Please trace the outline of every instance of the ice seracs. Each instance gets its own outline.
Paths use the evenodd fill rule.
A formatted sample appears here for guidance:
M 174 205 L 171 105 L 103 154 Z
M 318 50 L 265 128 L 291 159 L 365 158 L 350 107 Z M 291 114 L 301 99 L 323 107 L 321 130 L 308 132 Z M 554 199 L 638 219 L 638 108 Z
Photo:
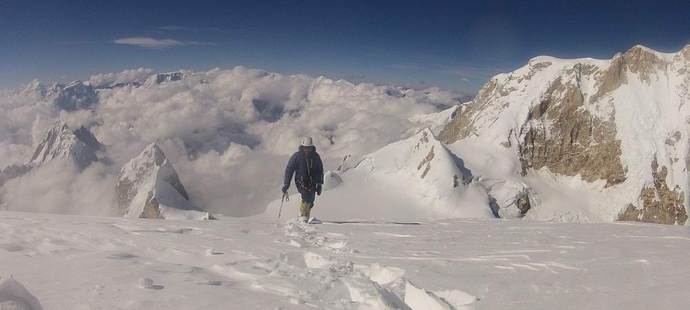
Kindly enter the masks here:
M 154 143 L 148 146 L 136 157 L 123 166 L 119 175 L 116 186 L 118 209 L 115 215 L 127 217 L 171 219 L 212 219 L 211 215 L 193 204 L 175 169 L 159 146 Z
M 495 167 L 485 166 L 477 173 L 500 175 L 504 178 L 518 178 L 540 193 L 541 201 L 529 212 L 528 217 L 547 220 L 571 218 L 588 219 L 593 221 L 634 220 L 672 224 L 686 224 L 689 181 L 687 175 L 690 164 L 689 110 L 690 60 L 685 49 L 676 53 L 661 53 L 642 46 L 636 46 L 607 60 L 586 58 L 569 60 L 542 56 L 533 59 L 525 66 L 513 72 L 495 76 L 482 88 L 474 100 L 462 108 L 440 134 L 440 138 L 464 158 L 478 159 L 468 164 L 471 169 L 483 165 L 481 157 L 471 153 L 481 153 L 502 163 Z M 579 197 L 580 201 L 574 204 L 569 197 Z

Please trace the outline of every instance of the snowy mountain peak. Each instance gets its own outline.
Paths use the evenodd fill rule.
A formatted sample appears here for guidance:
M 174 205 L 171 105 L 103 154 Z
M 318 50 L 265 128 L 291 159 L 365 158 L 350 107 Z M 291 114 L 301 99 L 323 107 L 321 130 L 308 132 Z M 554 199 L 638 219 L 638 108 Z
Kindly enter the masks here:
M 64 85 L 64 89 L 80 87 L 84 86 L 88 86 L 89 84 L 88 82 L 84 82 L 80 80 L 74 80 Z
M 179 218 L 194 219 L 207 219 L 211 218 L 210 214 L 201 210 L 189 201 L 189 196 L 176 171 L 161 149 L 155 142 L 148 146 L 136 157 L 130 160 L 121 170 L 116 186 L 116 190 L 118 197 L 118 215 L 128 217 L 175 219 Z
M 98 103 L 99 98 L 94 87 L 87 82 L 76 80 L 66 84 L 54 83 L 49 86 L 36 79 L 26 85 L 18 94 L 19 96 L 31 98 L 34 100 L 40 101 L 55 105 L 61 110 L 72 111 L 89 108 Z
M 360 163 L 356 169 L 367 169 L 378 172 L 393 173 L 407 173 L 415 176 L 421 179 L 427 178 L 433 182 L 440 181 L 441 178 L 445 184 L 454 187 L 458 187 L 462 177 L 471 178 L 471 174 L 462 167 L 462 165 L 454 155 L 448 151 L 442 143 L 438 140 L 430 129 L 426 128 L 415 135 L 407 139 L 394 143 L 379 150 L 369 155 Z M 469 182 L 466 179 L 464 183 Z
M 103 147 L 89 130 L 83 126 L 75 131 L 71 130 L 65 123 L 58 121 L 48 132 L 36 149 L 28 165 L 33 166 L 39 166 L 53 160 L 68 160 L 73 162 L 77 167 L 81 169 L 85 168 L 92 163 L 98 160 L 97 153 Z
M 628 53 L 632 51 L 641 51 L 652 54 L 661 54 L 661 52 L 655 50 L 640 44 L 637 44 L 630 48 L 626 53 Z
M 38 97 L 40 98 L 45 96 L 47 92 L 47 89 L 45 85 L 40 80 L 36 79 L 35 79 L 30 82 L 20 91 L 19 90 L 19 95 L 29 97 Z
M 94 88 L 87 83 L 77 80 L 58 88 L 56 96 L 53 100 L 53 103 L 60 108 L 64 110 L 71 111 L 88 108 L 98 103 L 98 96 Z
M 624 210 L 651 208 L 685 213 L 689 184 L 686 176 L 689 140 L 685 135 L 690 129 L 687 122 L 690 79 L 690 63 L 679 56 L 686 52 L 663 53 L 641 46 L 636 46 L 608 60 L 597 60 L 589 58 L 567 60 L 544 57 L 533 58 L 528 65 L 512 72 L 495 76 L 482 88 L 474 100 L 462 109 L 439 135 L 445 143 L 459 143 L 458 149 L 470 147 L 461 145 L 479 145 L 487 149 L 488 155 L 511 153 L 505 161 L 516 160 L 521 176 L 539 178 L 552 174 L 560 178 L 573 178 L 584 182 L 573 195 L 581 197 L 584 191 L 592 198 L 585 203 L 570 207 L 552 205 L 533 208 L 538 213 L 531 215 L 545 219 L 561 218 L 564 214 L 579 214 L 573 217 L 607 221 L 623 218 L 627 219 L 638 218 L 648 221 L 652 216 L 636 216 L 636 214 L 654 214 L 670 223 L 685 223 L 685 216 L 664 216 L 655 211 L 639 212 L 630 211 L 623 215 Z M 573 186 L 563 185 L 561 192 L 573 191 Z M 647 198 L 655 194 L 669 198 L 657 200 Z M 668 182 L 667 186 L 649 186 L 661 182 Z M 669 173 L 658 173 L 657 167 Z
M 185 77 L 185 73 L 182 71 L 176 71 L 172 72 L 161 73 L 155 74 L 149 77 L 145 83 L 145 85 L 150 86 L 163 83 L 177 81 L 181 80 Z
M 363 157 L 355 167 L 326 174 L 329 179 L 334 178 L 336 182 L 329 182 L 328 191 L 317 200 L 317 205 L 324 205 L 328 208 L 317 208 L 319 213 L 338 218 L 380 218 L 402 220 L 425 218 L 494 218 L 490 195 L 484 185 L 474 181 L 473 173 L 465 167 L 464 161 L 453 154 L 438 140 L 431 130 L 426 128 L 409 137 L 393 143 Z M 281 201 L 277 200 L 267 206 L 268 215 L 278 211 Z M 296 210 L 295 203 L 286 206 L 286 210 Z
M 428 209 L 434 216 L 491 217 L 487 196 L 477 185 L 472 183 L 472 172 L 464 166 L 464 162 L 449 151 L 436 137 L 430 129 L 426 128 L 409 138 L 390 144 L 373 153 L 366 156 L 356 167 L 345 174 L 345 183 L 353 182 L 353 178 L 358 179 L 373 180 L 377 183 L 384 184 L 388 188 L 396 188 L 410 196 L 417 206 Z
M 145 148 L 135 160 L 140 163 L 150 162 L 157 166 L 161 166 L 169 164 L 166 157 L 164 153 L 157 143 L 152 143 Z

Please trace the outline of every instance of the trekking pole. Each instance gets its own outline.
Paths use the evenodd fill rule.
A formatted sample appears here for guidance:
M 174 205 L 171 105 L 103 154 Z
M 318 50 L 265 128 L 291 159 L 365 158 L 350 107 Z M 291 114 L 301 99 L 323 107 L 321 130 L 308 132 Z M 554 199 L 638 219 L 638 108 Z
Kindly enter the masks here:
M 282 209 L 284 201 L 289 201 L 289 196 L 287 196 L 287 193 L 283 193 L 279 210 L 278 218 L 280 219 L 281 217 Z

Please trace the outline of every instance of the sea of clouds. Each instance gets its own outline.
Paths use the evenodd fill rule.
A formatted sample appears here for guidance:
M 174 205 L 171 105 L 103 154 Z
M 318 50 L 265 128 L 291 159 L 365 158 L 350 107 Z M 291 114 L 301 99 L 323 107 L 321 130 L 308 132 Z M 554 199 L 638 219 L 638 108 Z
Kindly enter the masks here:
M 393 142 L 411 135 L 424 127 L 438 125 L 436 113 L 459 104 L 458 94 L 435 88 L 419 90 L 363 83 L 355 84 L 348 81 L 302 75 L 285 75 L 241 67 L 228 70 L 215 69 L 204 72 L 183 71 L 184 79 L 157 84 L 151 69 L 138 69 L 92 76 L 87 83 L 97 89 L 98 102 L 86 108 L 68 111 L 62 109 L 50 100 L 50 84 L 33 81 L 21 90 L 0 93 L 0 167 L 28 162 L 37 144 L 58 119 L 66 122 L 73 128 L 86 125 L 106 148 L 107 164 L 97 163 L 83 171 L 78 171 L 68 165 L 52 164 L 6 183 L 0 191 L 3 208 L 17 210 L 68 213 L 104 214 L 114 205 L 113 186 L 121 166 L 152 142 L 158 142 L 177 170 L 193 201 L 209 211 L 235 216 L 244 216 L 262 212 L 268 202 L 280 197 L 284 166 L 288 158 L 297 149 L 301 136 L 312 136 L 328 170 L 335 169 L 347 154 L 354 160 Z

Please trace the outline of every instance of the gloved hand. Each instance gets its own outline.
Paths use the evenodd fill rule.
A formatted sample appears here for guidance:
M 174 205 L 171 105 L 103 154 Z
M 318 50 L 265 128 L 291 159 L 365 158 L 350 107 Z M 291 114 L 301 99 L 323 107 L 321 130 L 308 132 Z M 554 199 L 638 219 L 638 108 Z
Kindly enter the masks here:
M 287 194 L 287 191 L 289 187 L 289 184 L 287 184 L 282 187 L 282 192 L 285 194 Z
M 322 184 L 316 184 L 316 191 L 317 195 L 319 195 L 320 197 L 322 190 Z

